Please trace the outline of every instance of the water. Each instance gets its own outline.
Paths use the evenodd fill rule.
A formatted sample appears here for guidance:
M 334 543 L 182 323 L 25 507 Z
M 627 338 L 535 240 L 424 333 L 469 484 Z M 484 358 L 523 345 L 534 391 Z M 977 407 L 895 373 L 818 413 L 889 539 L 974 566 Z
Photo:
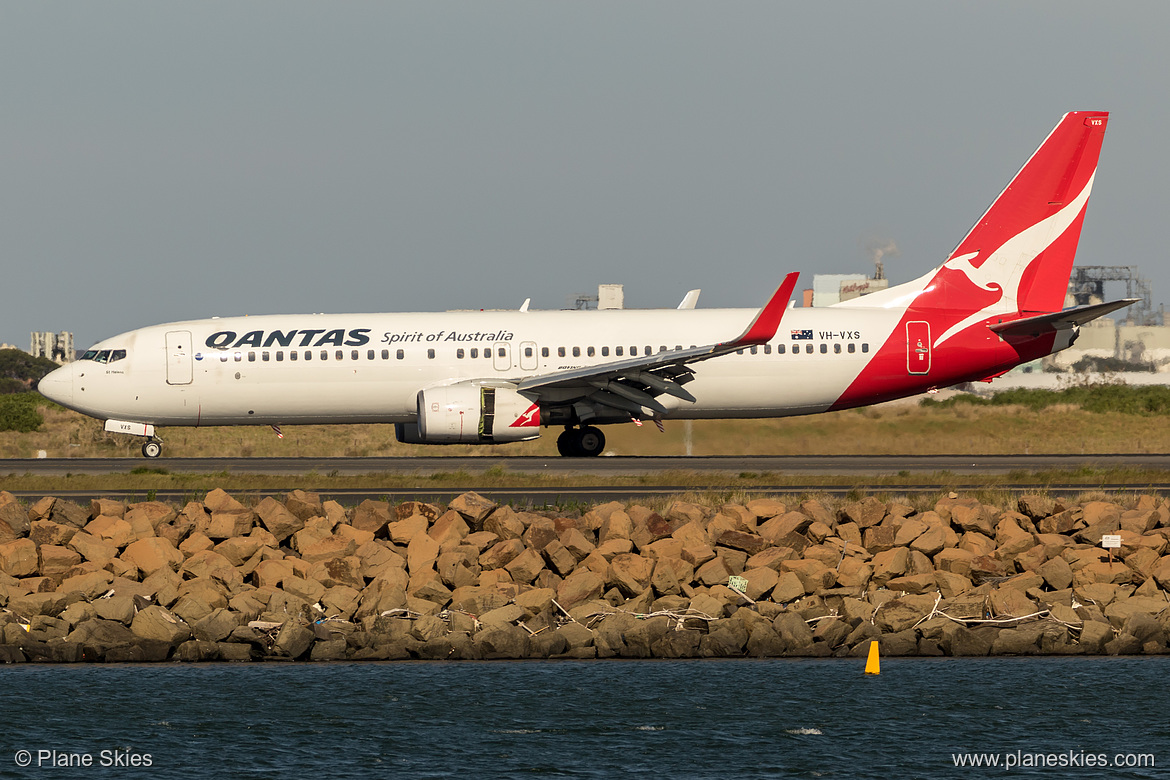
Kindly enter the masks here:
M 880 677 L 863 675 L 864 660 L 777 660 L 196 665 L 14 666 L 0 670 L 0 777 L 285 778 L 618 778 L 915 778 L 1006 776 L 1039 777 L 1102 776 L 1095 768 L 956 768 L 951 754 L 967 751 L 996 754 L 1002 762 L 1037 753 L 1065 756 L 1153 754 L 1155 767 L 1105 769 L 1108 778 L 1170 778 L 1170 657 L 1145 658 L 883 659 Z M 150 767 L 102 768 L 136 755 Z M 29 750 L 34 766 L 23 770 L 16 765 L 19 750 Z M 59 751 L 57 759 L 40 757 L 38 751 Z M 90 755 L 91 766 L 67 766 Z

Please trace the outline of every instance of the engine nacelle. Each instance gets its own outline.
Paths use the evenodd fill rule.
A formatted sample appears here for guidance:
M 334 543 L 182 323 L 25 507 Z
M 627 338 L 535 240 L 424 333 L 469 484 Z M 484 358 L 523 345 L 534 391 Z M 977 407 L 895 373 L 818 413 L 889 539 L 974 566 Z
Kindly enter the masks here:
M 416 424 L 400 424 L 396 426 L 396 437 L 401 443 L 441 444 L 463 443 L 484 444 L 530 440 L 539 437 L 540 413 L 538 405 L 514 390 L 506 388 L 482 387 L 463 384 L 424 389 L 417 396 L 418 415 Z

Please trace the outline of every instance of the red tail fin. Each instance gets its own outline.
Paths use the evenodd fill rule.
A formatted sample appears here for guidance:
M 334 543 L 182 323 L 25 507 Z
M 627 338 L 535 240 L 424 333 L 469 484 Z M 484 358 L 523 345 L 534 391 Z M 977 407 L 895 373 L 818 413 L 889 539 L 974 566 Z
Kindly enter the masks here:
M 970 312 L 939 336 L 938 344 L 972 323 L 997 314 L 1055 312 L 1062 307 L 1108 117 L 1108 112 L 1072 112 L 1065 116 L 937 272 L 914 306 Z

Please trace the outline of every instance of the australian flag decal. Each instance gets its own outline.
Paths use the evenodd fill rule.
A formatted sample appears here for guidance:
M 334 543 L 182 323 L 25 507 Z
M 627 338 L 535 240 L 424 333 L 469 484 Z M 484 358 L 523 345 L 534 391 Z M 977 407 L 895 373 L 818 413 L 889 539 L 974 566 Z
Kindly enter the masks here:
M 812 329 L 793 329 L 791 332 L 791 340 L 809 340 L 813 339 L 813 333 Z

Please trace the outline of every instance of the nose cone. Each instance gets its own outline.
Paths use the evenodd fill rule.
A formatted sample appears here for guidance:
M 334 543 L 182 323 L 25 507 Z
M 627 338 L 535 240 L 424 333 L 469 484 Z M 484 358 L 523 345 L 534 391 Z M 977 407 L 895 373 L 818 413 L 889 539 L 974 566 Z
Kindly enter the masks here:
M 63 406 L 71 407 L 73 402 L 73 366 L 68 364 L 47 374 L 38 384 L 37 389 L 45 397 Z

